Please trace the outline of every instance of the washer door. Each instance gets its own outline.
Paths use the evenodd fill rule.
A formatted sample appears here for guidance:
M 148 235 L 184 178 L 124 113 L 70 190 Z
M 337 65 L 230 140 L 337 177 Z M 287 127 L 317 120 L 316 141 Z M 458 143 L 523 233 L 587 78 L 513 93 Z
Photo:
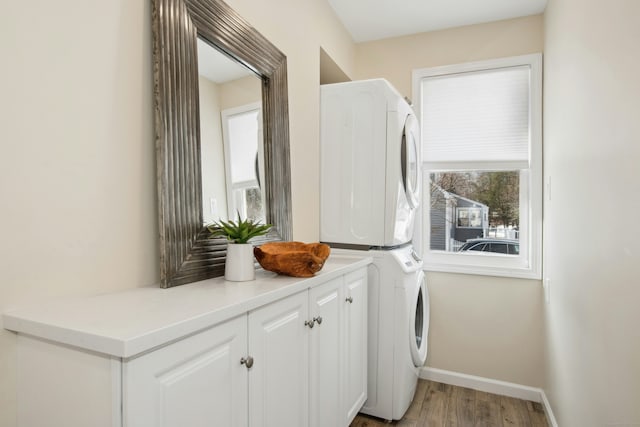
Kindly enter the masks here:
M 429 325 L 430 303 L 424 273 L 420 270 L 417 275 L 416 282 L 411 285 L 416 287 L 411 290 L 414 292 L 409 292 L 410 296 L 409 306 L 410 312 L 410 348 L 413 361 L 416 367 L 422 367 L 426 361 L 427 351 L 427 342 Z
M 403 184 L 407 200 L 411 208 L 414 209 L 418 208 L 420 197 L 420 168 L 419 143 L 419 126 L 417 120 L 413 114 L 409 114 L 406 118 L 403 130 L 401 146 L 401 164 Z

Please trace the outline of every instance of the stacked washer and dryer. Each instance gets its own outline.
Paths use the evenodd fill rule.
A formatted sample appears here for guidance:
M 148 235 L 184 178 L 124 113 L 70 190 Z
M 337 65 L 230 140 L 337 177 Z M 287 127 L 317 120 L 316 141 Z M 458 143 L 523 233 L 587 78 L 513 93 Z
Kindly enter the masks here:
M 426 359 L 429 318 L 429 298 L 421 262 L 411 244 L 415 219 L 420 200 L 420 143 L 418 122 L 410 106 L 400 94 L 384 79 L 321 85 L 320 240 L 331 245 L 336 252 L 364 254 L 374 259 L 369 269 L 368 340 L 368 397 L 361 412 L 388 420 L 401 419 L 409 406 L 415 393 L 419 371 Z

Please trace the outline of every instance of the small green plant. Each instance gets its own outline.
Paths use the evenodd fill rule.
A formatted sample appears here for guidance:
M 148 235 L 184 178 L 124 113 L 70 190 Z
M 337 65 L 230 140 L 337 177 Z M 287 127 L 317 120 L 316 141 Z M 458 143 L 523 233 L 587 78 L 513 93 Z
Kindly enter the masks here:
M 236 243 L 247 243 L 251 238 L 267 234 L 267 233 L 272 226 L 271 224 L 260 224 L 260 222 L 249 219 L 242 220 L 238 213 L 238 220 L 236 221 L 231 220 L 227 221 L 220 220 L 209 225 L 207 227 L 210 232 L 212 237 L 224 236 L 228 241 Z

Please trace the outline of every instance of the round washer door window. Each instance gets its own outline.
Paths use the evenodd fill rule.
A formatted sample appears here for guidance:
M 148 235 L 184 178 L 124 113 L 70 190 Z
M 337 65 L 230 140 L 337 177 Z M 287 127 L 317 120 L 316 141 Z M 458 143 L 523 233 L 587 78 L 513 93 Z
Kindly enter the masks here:
M 416 289 L 410 294 L 412 295 L 409 308 L 410 310 L 410 341 L 411 353 L 414 364 L 417 368 L 423 366 L 426 360 L 427 352 L 427 343 L 429 324 L 430 303 L 424 273 L 419 271 L 415 285 Z
M 401 149 L 401 164 L 403 184 L 407 200 L 411 208 L 415 209 L 418 207 L 420 198 L 420 173 L 419 142 L 419 126 L 417 120 L 413 114 L 409 114 L 406 119 L 403 131 Z

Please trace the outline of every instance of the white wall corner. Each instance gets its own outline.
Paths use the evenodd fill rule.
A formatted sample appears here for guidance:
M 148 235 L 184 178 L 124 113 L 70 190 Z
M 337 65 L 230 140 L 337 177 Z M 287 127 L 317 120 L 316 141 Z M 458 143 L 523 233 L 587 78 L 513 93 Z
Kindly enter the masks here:
M 483 377 L 475 376 L 457 372 L 444 370 L 425 366 L 421 368 L 419 374 L 420 378 L 433 381 L 472 389 L 490 393 L 522 399 L 540 403 L 543 405 L 549 425 L 552 427 L 558 427 L 549 402 L 543 389 Z

